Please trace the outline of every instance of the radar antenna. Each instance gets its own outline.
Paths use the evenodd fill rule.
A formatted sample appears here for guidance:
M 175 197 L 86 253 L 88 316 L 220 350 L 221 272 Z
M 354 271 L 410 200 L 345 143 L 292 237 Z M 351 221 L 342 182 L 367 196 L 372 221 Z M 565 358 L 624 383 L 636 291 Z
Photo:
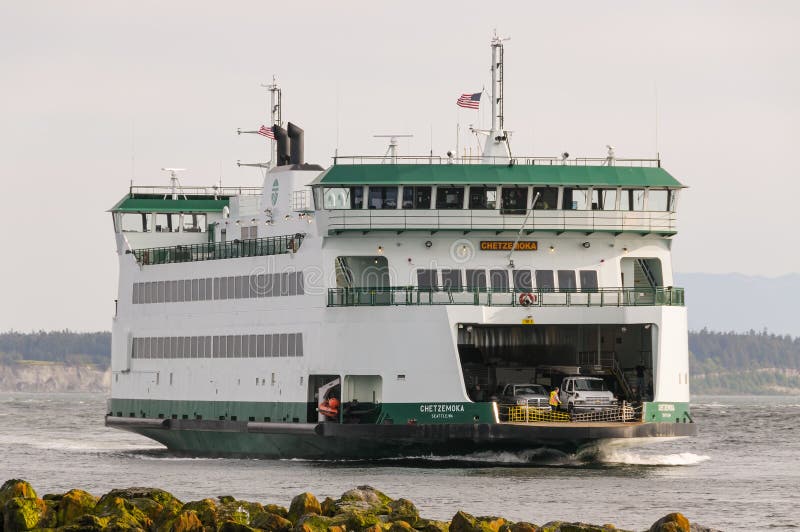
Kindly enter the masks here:
M 388 156 L 390 164 L 397 164 L 397 158 L 398 138 L 413 138 L 413 135 L 409 134 L 384 134 L 380 135 L 373 135 L 374 138 L 390 138 L 387 150 L 382 159 L 381 162 L 385 162 Z
M 173 200 L 178 200 L 178 191 L 180 187 L 180 181 L 179 183 L 178 173 L 187 170 L 183 168 L 170 168 L 164 167 L 160 170 L 170 173 L 170 178 L 171 196 Z M 185 193 L 183 198 L 186 199 Z

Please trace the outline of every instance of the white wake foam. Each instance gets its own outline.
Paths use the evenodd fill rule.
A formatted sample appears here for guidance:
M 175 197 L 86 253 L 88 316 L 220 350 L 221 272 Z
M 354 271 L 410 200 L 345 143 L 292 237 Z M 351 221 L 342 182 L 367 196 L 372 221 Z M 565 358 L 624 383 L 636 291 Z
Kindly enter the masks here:
M 598 454 L 597 460 L 602 463 L 611 464 L 639 465 L 654 466 L 685 466 L 696 465 L 704 462 L 710 460 L 709 456 L 686 452 L 673 454 L 664 454 L 648 455 L 636 453 L 624 450 L 604 450 Z

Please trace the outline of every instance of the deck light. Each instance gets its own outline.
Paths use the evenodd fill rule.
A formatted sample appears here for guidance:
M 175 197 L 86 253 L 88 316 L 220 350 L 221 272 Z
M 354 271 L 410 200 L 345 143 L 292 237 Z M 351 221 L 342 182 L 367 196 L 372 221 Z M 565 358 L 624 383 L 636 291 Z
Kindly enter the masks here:
M 425 247 L 427 248 L 431 248 L 433 244 L 432 245 L 432 241 L 429 240 L 425 242 Z
M 284 220 L 288 220 L 287 221 L 291 219 L 291 215 L 287 214 L 286 216 L 285 214 Z
M 383 247 L 379 245 L 377 249 L 378 254 L 383 254 Z
M 586 241 L 582 243 L 582 246 L 585 248 L 590 248 L 591 244 L 589 241 Z
M 628 252 L 628 248 L 626 247 L 623 248 L 623 253 L 627 254 Z
M 551 253 L 555 251 L 555 247 L 552 245 L 550 245 L 549 248 L 549 252 L 551 252 Z

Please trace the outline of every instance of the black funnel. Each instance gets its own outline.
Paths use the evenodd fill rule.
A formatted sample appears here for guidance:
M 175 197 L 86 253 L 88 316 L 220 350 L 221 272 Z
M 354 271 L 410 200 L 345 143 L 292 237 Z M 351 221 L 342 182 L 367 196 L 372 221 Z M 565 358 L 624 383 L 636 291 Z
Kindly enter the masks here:
M 289 122 L 287 126 L 287 130 L 290 141 L 290 161 L 292 165 L 300 165 L 304 164 L 304 133 L 303 129 L 294 124 Z
M 291 158 L 290 153 L 289 138 L 285 129 L 273 124 L 272 128 L 275 138 L 277 146 L 277 166 L 281 166 L 290 164 Z

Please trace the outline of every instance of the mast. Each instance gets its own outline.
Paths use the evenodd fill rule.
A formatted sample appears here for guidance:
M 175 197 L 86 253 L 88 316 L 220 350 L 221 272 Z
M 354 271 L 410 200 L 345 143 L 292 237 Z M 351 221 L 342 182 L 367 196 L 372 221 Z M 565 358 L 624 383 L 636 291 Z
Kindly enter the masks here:
M 280 88 L 278 87 L 276 78 L 273 74 L 272 84 L 263 84 L 260 86 L 267 88 L 270 93 L 270 117 L 269 122 L 270 126 L 276 125 L 282 128 L 282 119 L 281 115 L 282 105 L 282 93 Z M 277 150 L 276 142 L 273 138 L 269 144 L 269 167 L 272 168 L 276 165 L 277 155 L 276 148 Z
M 498 162 L 496 158 L 510 158 L 510 153 L 507 141 L 507 133 L 504 129 L 503 104 L 503 86 L 504 82 L 503 69 L 504 54 L 503 49 L 503 42 L 510 38 L 499 38 L 495 30 L 490 44 L 492 53 L 491 75 L 492 79 L 491 96 L 491 129 L 488 134 L 484 148 L 483 156 L 486 163 Z

